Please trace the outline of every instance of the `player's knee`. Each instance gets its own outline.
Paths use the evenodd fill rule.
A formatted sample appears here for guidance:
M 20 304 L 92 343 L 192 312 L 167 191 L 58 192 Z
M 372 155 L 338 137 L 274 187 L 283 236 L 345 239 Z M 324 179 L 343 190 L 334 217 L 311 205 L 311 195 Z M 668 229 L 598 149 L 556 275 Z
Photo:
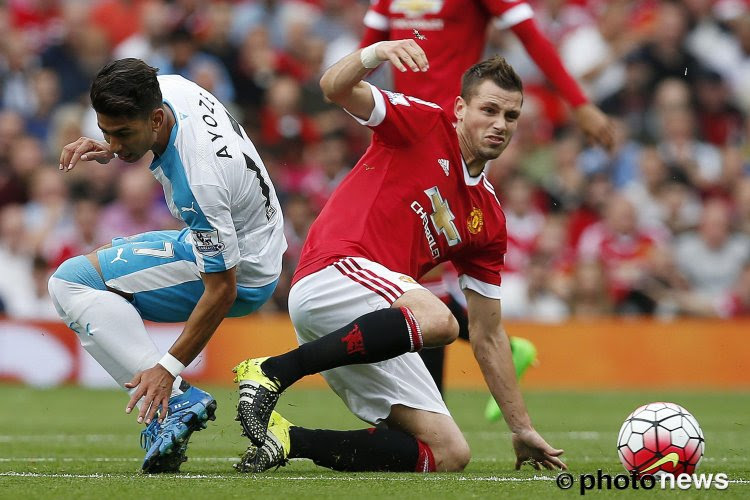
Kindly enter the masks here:
M 52 275 L 48 281 L 48 290 L 54 304 L 59 314 L 62 316 L 70 302 L 73 292 L 73 288 L 79 289 L 82 287 L 86 287 L 97 290 L 106 290 L 106 286 L 98 272 L 92 265 L 90 261 L 84 256 L 77 256 L 63 262 Z
M 459 472 L 463 471 L 470 461 L 471 457 L 471 452 L 468 444 L 461 434 L 448 442 L 434 451 L 438 471 L 455 472 Z
M 451 343 L 457 339 L 459 331 L 459 326 L 457 321 L 451 312 L 447 308 L 443 308 L 431 318 L 431 327 L 432 333 L 429 345 L 434 346 L 446 345 Z

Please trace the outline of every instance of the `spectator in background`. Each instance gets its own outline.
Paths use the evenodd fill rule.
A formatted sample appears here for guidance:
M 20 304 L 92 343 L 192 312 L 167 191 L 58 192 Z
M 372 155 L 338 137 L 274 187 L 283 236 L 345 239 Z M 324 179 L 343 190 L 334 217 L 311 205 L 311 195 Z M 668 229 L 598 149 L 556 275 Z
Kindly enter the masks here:
M 683 79 L 692 84 L 703 67 L 700 63 L 686 48 L 685 38 L 688 32 L 688 14 L 685 8 L 679 1 L 664 1 L 658 4 L 650 40 L 637 49 L 637 57 L 646 64 L 649 72 L 647 88 L 653 93 L 659 83 L 668 78 L 676 78 Z
M 29 245 L 34 254 L 43 254 L 46 249 L 51 248 L 55 241 L 55 235 L 71 232 L 74 226 L 71 207 L 68 195 L 68 188 L 63 177 L 59 175 L 58 170 L 50 165 L 40 165 L 31 178 L 30 191 L 30 201 L 24 206 L 24 221 L 29 238 Z
M 707 70 L 698 75 L 695 86 L 697 121 L 701 137 L 708 143 L 718 147 L 738 143 L 743 134 L 744 116 L 741 110 L 731 102 L 729 89 L 719 73 Z
M 18 139 L 22 137 L 24 124 L 23 120 L 18 113 L 11 111 L 0 111 L 0 208 L 10 204 L 24 203 L 27 199 L 26 187 L 22 178 L 11 165 L 11 153 L 16 147 Z
M 644 142 L 655 142 L 661 139 L 664 134 L 664 119 L 670 112 L 677 111 L 684 109 L 690 109 L 693 105 L 693 98 L 691 88 L 685 81 L 675 78 L 668 78 L 658 84 L 653 94 L 650 107 L 646 113 L 645 120 Z
M 652 95 L 648 87 L 650 76 L 648 64 L 643 57 L 636 53 L 631 53 L 624 57 L 624 81 L 621 89 L 605 99 L 601 103 L 602 110 L 608 114 L 619 117 L 635 137 L 640 140 L 648 138 L 647 130 L 647 117 Z
M 651 231 L 670 232 L 667 222 L 667 214 L 661 198 L 663 188 L 669 180 L 669 172 L 665 163 L 656 149 L 652 147 L 642 149 L 638 163 L 639 170 L 637 178 L 629 182 L 622 190 L 623 195 L 637 208 L 638 216 L 638 225 Z
M 635 179 L 638 172 L 637 162 L 642 146 L 630 137 L 631 133 L 625 122 L 619 119 L 613 119 L 614 129 L 614 142 L 611 151 L 606 151 L 599 147 L 589 147 L 582 152 L 579 158 L 579 166 L 584 172 L 589 174 L 599 172 L 608 174 L 615 188 L 619 189 Z
M 638 227 L 636 209 L 628 199 L 618 194 L 608 200 L 604 213 L 604 219 L 586 229 L 582 234 L 578 248 L 580 261 L 598 261 L 602 264 L 611 300 L 621 313 L 643 313 L 642 295 L 639 289 L 645 276 L 645 265 L 655 244 L 655 240 Z
M 568 226 L 570 243 L 574 248 L 578 247 L 582 235 L 589 227 L 598 223 L 602 220 L 613 193 L 613 188 L 608 176 L 603 173 L 595 173 L 588 176 L 580 176 L 582 180 L 577 195 L 577 204 L 570 206 L 566 211 L 570 212 L 570 217 Z
M 506 219 L 507 233 L 507 247 L 504 260 L 503 275 L 503 287 L 505 291 L 503 303 L 504 314 L 510 317 L 522 317 L 527 315 L 529 306 L 527 290 L 531 287 L 531 278 L 528 273 L 530 261 L 538 237 L 541 232 L 545 222 L 545 215 L 533 204 L 533 186 L 524 177 L 517 175 L 505 181 L 503 185 L 504 192 L 500 198 Z
M 129 57 L 138 58 L 150 64 L 154 64 L 165 57 L 163 53 L 165 43 L 170 30 L 169 8 L 167 4 L 161 1 L 155 0 L 143 2 L 141 9 L 140 29 L 114 46 L 113 59 L 120 59 Z
M 117 181 L 117 198 L 103 212 L 99 221 L 98 233 L 100 238 L 105 242 L 109 242 L 114 238 L 124 235 L 147 233 L 155 228 L 176 229 L 177 220 L 172 218 L 163 202 L 158 200 L 158 185 L 149 171 L 145 168 L 127 168 L 120 175 Z
M 231 102 L 235 95 L 234 88 L 228 73 L 220 59 L 200 49 L 194 35 L 185 26 L 180 26 L 172 31 L 169 36 L 165 58 L 161 59 L 157 58 L 155 62 L 161 74 L 176 74 L 200 84 L 220 100 L 226 102 Z
M 32 275 L 33 263 L 33 252 L 30 246 L 25 222 L 24 209 L 21 205 L 8 205 L 0 210 L 0 260 L 3 264 L 2 280 L 0 278 L 0 300 L 4 304 L 6 313 L 13 318 L 23 308 L 23 302 L 34 292 L 34 284 Z
M 270 41 L 268 27 L 258 26 L 247 32 L 239 48 L 236 64 L 232 70 L 232 77 L 236 90 L 236 102 L 243 110 L 249 120 L 260 111 L 265 95 L 278 71 L 277 54 Z M 252 131 L 259 127 L 250 125 L 248 133 L 253 136 Z
M 339 184 L 344 179 L 354 165 L 349 158 L 348 144 L 344 135 L 340 133 L 335 133 L 323 137 L 320 142 L 311 147 L 314 149 L 313 170 L 309 176 L 304 180 L 301 190 L 309 195 L 311 203 L 310 207 L 314 213 L 319 213 L 328 199 Z
M 696 191 L 683 181 L 674 180 L 672 175 L 668 181 L 661 187 L 659 195 L 659 201 L 663 212 L 662 219 L 673 235 L 678 235 L 697 226 L 702 208 L 700 199 Z
M 13 293 L 17 295 L 11 302 L 12 305 L 8 312 L 11 317 L 19 319 L 42 320 L 56 320 L 59 316 L 51 299 L 47 287 L 47 282 L 52 272 L 47 262 L 43 257 L 37 255 L 32 258 L 31 279 L 30 288 L 15 289 Z
M 34 103 L 32 95 L 32 78 L 38 66 L 37 59 L 26 36 L 19 32 L 11 32 L 3 35 L 0 56 L 0 107 L 16 111 L 25 117 L 34 113 Z
M 608 316 L 614 312 L 611 296 L 608 290 L 607 281 L 601 263 L 595 260 L 578 262 L 575 268 L 570 299 L 570 305 L 571 315 L 576 318 L 585 319 Z
M 315 218 L 316 213 L 313 209 L 310 201 L 307 196 L 300 194 L 295 194 L 288 197 L 284 206 L 286 207 L 284 222 L 284 233 L 287 240 L 288 247 L 284 255 L 293 270 L 296 267 L 299 257 L 310 227 Z
M 581 208 L 583 201 L 584 187 L 587 183 L 586 176 L 577 163 L 581 153 L 581 142 L 579 137 L 571 134 L 561 138 L 554 143 L 554 170 L 542 179 L 542 186 L 550 200 L 550 208 L 554 211 L 561 211 L 572 212 Z
M 66 260 L 75 256 L 92 252 L 99 247 L 112 242 L 105 239 L 101 236 L 100 211 L 102 207 L 94 200 L 87 197 L 79 197 L 72 200 L 73 220 L 74 228 L 63 231 L 56 231 L 51 243 L 44 249 L 44 255 L 49 262 L 51 268 L 55 269 Z
M 301 88 L 299 83 L 290 76 L 281 75 L 273 79 L 266 95 L 265 104 L 261 111 L 261 140 L 268 147 L 274 147 L 283 151 L 289 142 L 300 141 L 303 145 L 315 142 L 320 138 L 314 121 L 300 110 Z
M 698 230 L 681 235 L 676 242 L 674 249 L 677 263 L 681 272 L 685 275 L 693 291 L 705 300 L 714 303 L 730 290 L 750 259 L 750 237 L 732 230 L 729 207 L 723 200 L 711 199 L 705 203 Z
M 505 265 L 506 270 L 514 269 L 519 270 L 524 268 L 535 246 L 537 239 L 545 224 L 545 216 L 534 203 L 534 186 L 523 176 L 518 175 L 509 179 L 503 186 L 504 190 L 500 198 L 506 218 L 506 222 L 508 229 L 508 248 L 506 252 Z
M 621 89 L 625 79 L 625 69 L 622 59 L 639 41 L 636 37 L 639 33 L 628 30 L 627 1 L 615 0 L 602 5 L 602 10 L 595 23 L 585 23 L 567 34 L 561 41 L 560 52 L 563 61 L 570 72 L 579 81 L 586 92 L 594 102 L 600 102 Z
M 689 107 L 670 110 L 662 116 L 663 134 L 657 146 L 658 150 L 677 177 L 685 179 L 694 187 L 703 193 L 710 193 L 719 187 L 722 170 L 721 156 L 719 150 L 713 146 L 700 140 L 697 136 L 695 114 Z
M 37 173 L 44 162 L 44 151 L 39 140 L 29 135 L 19 135 L 10 145 L 8 163 L 10 169 L 21 184 L 25 196 L 29 196 L 33 176 Z
M 51 119 L 59 103 L 60 97 L 60 84 L 58 75 L 50 70 L 42 69 L 34 72 L 31 83 L 31 93 L 30 97 L 32 105 L 31 112 L 26 118 L 26 128 L 29 134 L 35 137 L 41 141 L 46 141 L 50 132 Z
M 51 70 L 60 76 L 61 102 L 72 102 L 84 99 L 91 80 L 98 70 L 110 57 L 110 48 L 105 35 L 101 29 L 89 22 L 90 5 L 83 2 L 63 2 L 62 31 L 62 38 L 49 45 L 40 55 L 42 66 Z

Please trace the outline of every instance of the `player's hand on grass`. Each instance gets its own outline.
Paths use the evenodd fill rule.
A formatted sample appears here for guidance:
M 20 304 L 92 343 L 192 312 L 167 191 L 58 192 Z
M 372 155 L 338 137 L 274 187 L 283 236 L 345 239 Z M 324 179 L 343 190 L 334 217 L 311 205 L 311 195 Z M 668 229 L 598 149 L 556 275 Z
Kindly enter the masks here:
M 612 120 L 597 107 L 594 104 L 588 103 L 575 108 L 573 114 L 578 125 L 586 134 L 590 138 L 612 153 L 615 145 L 615 128 Z
M 85 137 L 81 137 L 76 141 L 65 146 L 62 151 L 60 158 L 59 170 L 72 170 L 79 160 L 86 161 L 94 160 L 102 164 L 108 163 L 114 156 L 106 142 L 100 141 Z
M 136 407 L 136 403 L 143 397 L 143 402 L 140 408 L 137 419 L 139 423 L 150 423 L 160 405 L 162 409 L 159 415 L 159 423 L 163 422 L 167 415 L 172 387 L 175 377 L 158 363 L 154 367 L 137 373 L 130 382 L 124 385 L 128 389 L 136 388 L 131 397 L 126 408 L 126 413 L 130 413 Z
M 524 463 L 528 463 L 538 471 L 543 467 L 550 470 L 554 470 L 556 468 L 567 469 L 566 464 L 558 457 L 563 454 L 564 450 L 552 448 L 534 429 L 529 429 L 524 431 L 513 433 L 512 438 L 513 447 L 516 454 L 516 460 L 515 469 L 519 470 Z
M 424 72 L 428 70 L 429 66 L 426 54 L 420 46 L 412 39 L 403 39 L 405 40 L 387 41 L 383 42 L 377 45 L 375 52 L 376 56 L 382 61 L 390 61 L 400 72 L 406 72 L 408 68 L 415 72 Z

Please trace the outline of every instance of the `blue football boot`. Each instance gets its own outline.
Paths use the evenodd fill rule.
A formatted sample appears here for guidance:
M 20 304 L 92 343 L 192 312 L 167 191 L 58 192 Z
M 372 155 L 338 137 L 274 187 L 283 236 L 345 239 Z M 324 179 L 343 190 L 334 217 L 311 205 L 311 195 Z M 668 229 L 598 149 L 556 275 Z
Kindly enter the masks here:
M 170 398 L 168 414 L 161 425 L 155 417 L 141 434 L 141 446 L 147 450 L 142 467 L 142 472 L 149 473 L 178 472 L 180 465 L 187 460 L 186 452 L 189 439 L 192 433 L 206 428 L 208 420 L 215 420 L 215 412 L 217 404 L 211 395 L 195 387 L 191 386 L 187 391 L 180 395 Z

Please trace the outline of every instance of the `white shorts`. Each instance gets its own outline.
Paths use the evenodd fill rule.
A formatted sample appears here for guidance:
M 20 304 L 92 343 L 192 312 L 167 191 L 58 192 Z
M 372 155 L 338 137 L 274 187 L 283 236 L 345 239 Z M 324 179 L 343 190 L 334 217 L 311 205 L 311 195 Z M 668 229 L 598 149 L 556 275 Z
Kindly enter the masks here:
M 312 341 L 345 326 L 364 314 L 388 307 L 408 290 L 425 289 L 409 276 L 391 271 L 381 265 L 360 257 L 343 258 L 331 265 L 298 281 L 292 288 L 289 295 L 289 312 L 300 344 Z M 412 408 L 448 415 L 450 414 L 431 376 L 417 353 L 408 353 L 377 363 L 345 366 L 322 372 L 323 377 L 354 414 L 368 423 L 378 424 L 389 416 L 393 405 L 399 404 Z

